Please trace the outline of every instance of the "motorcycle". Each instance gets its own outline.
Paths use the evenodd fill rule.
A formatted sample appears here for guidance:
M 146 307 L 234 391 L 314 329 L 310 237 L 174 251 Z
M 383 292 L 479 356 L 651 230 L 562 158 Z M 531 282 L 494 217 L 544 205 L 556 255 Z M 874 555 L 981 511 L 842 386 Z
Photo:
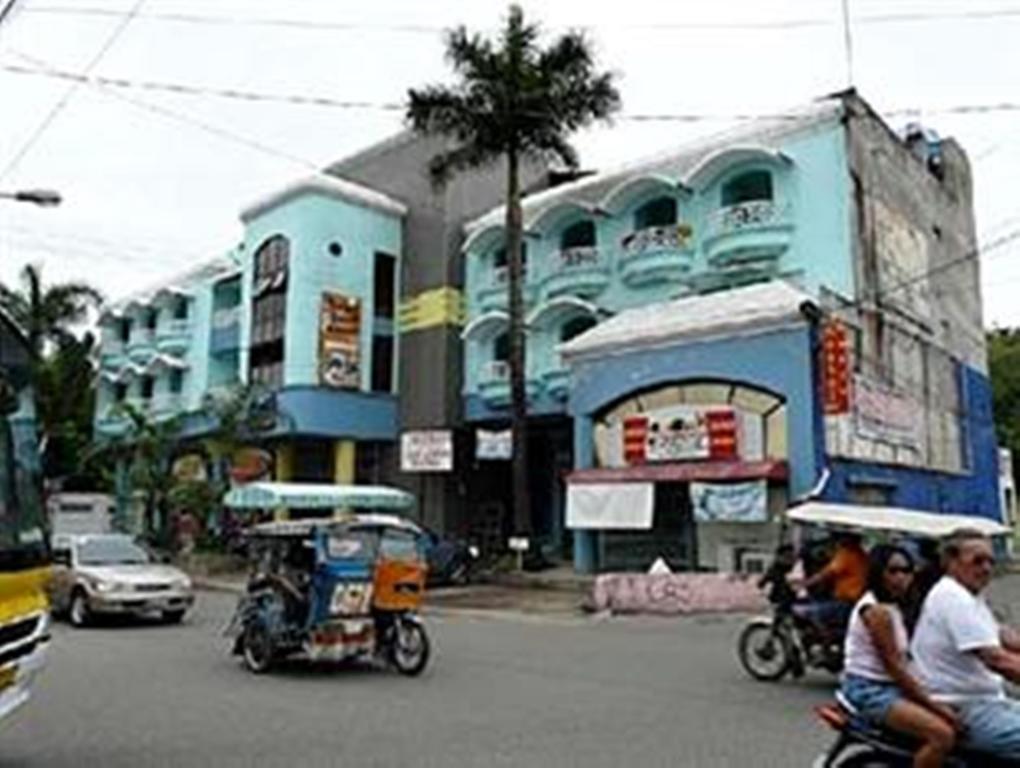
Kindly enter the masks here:
M 858 716 L 850 703 L 837 692 L 835 701 L 816 708 L 815 712 L 818 719 L 837 733 L 837 739 L 828 750 L 817 757 L 812 764 L 812 768 L 908 768 L 913 765 L 913 757 L 918 744 L 908 736 L 899 734 L 871 725 Z M 1004 768 L 1015 763 L 992 755 L 958 747 L 944 764 L 949 768 Z
M 738 638 L 738 655 L 744 669 L 756 680 L 776 683 L 789 674 L 797 678 L 802 677 L 808 668 L 818 668 L 837 675 L 843 668 L 843 632 L 836 628 L 819 626 L 810 616 L 808 604 L 790 600 L 776 600 L 772 617 L 755 617 L 747 623 Z

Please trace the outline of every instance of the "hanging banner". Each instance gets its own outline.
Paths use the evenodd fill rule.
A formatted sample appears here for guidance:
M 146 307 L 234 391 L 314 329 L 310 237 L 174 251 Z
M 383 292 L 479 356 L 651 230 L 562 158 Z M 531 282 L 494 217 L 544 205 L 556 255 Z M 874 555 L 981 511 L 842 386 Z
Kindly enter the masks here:
M 883 441 L 920 449 L 920 429 L 923 417 L 921 404 L 905 392 L 898 392 L 863 376 L 856 376 L 854 380 L 854 405 L 857 435 L 871 439 Z
M 719 522 L 758 523 L 767 522 L 767 483 L 763 480 L 757 481 L 724 484 L 691 482 L 690 487 L 690 495 L 694 519 L 698 522 L 705 523 Z
M 454 459 L 453 438 L 452 432 L 445 430 L 406 432 L 401 435 L 401 472 L 448 472 L 453 470 Z
M 619 530 L 648 530 L 652 528 L 654 505 L 654 483 L 570 483 L 567 489 L 566 525 L 568 529 Z
M 512 435 L 511 430 L 493 431 L 478 429 L 476 433 L 476 460 L 508 460 L 512 458 Z
M 360 357 L 360 300 L 337 293 L 325 292 L 322 296 L 320 315 L 319 352 L 319 379 L 321 384 L 334 388 L 359 389 L 361 382 Z
M 848 346 L 848 334 L 846 326 L 838 321 L 832 320 L 826 322 L 822 331 L 821 357 L 822 383 L 824 412 L 828 415 L 836 415 L 848 413 L 851 405 L 850 390 L 850 370 Z
M 733 408 L 715 406 L 703 407 L 682 405 L 650 411 L 626 417 L 623 421 L 624 459 L 630 465 L 648 463 L 693 460 L 723 460 L 737 458 L 737 420 Z

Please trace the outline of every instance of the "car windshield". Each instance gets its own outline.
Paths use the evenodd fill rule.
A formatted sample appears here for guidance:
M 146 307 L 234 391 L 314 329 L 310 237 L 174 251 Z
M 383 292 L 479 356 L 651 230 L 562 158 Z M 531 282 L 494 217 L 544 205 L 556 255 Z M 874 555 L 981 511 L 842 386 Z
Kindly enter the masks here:
M 78 555 L 79 563 L 83 565 L 122 565 L 145 564 L 151 561 L 146 551 L 128 539 L 122 538 L 91 538 L 78 543 Z

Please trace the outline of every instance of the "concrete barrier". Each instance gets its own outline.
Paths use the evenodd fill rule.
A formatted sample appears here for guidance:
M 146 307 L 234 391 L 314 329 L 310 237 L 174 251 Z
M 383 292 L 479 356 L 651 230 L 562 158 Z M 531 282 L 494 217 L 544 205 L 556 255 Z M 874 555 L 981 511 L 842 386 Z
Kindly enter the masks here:
M 756 577 L 740 574 L 698 573 L 641 574 L 637 573 L 601 574 L 595 581 L 592 594 L 592 604 L 595 611 L 607 610 L 616 613 L 641 613 L 667 615 L 720 612 L 742 612 L 764 610 L 769 605 L 756 584 Z

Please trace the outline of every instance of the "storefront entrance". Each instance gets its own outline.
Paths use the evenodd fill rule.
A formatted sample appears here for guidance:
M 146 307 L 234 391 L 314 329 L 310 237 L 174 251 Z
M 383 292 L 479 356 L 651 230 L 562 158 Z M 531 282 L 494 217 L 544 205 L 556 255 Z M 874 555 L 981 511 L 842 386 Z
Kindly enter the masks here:
M 697 533 L 691 505 L 688 483 L 657 483 L 655 487 L 652 528 L 648 530 L 624 531 L 606 531 L 602 538 L 601 561 L 605 570 L 616 571 L 646 570 L 650 563 L 661 557 L 673 571 L 694 571 L 697 566 Z

